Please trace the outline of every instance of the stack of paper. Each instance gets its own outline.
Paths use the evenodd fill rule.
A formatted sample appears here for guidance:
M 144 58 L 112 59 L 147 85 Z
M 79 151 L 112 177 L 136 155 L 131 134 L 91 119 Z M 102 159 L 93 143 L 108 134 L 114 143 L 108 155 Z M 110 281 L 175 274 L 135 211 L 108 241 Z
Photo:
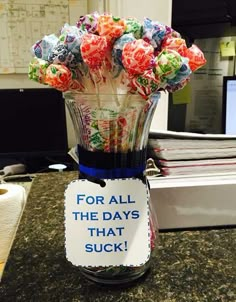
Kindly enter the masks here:
M 219 173 L 236 172 L 236 136 L 228 135 L 208 134 L 210 135 L 184 132 L 164 131 L 154 131 L 149 134 L 148 156 L 153 158 L 161 171 L 161 175 L 191 175 L 200 174 Z

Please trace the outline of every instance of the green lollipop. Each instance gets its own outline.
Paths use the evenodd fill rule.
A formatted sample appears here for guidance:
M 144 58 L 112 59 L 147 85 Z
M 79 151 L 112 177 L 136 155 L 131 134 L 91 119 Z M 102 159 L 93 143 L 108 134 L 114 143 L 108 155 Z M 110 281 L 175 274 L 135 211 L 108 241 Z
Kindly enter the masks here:
M 35 57 L 35 58 L 32 59 L 29 65 L 28 74 L 29 79 L 33 80 L 39 83 L 47 85 L 46 84 L 45 82 L 46 70 L 49 65 L 50 64 L 46 61 Z
M 141 24 L 137 19 L 133 18 L 129 18 L 125 19 L 126 28 L 125 33 L 133 33 L 133 34 L 136 39 L 140 39 L 142 36 L 143 32 L 143 28 Z
M 158 76 L 162 78 L 170 78 L 168 79 L 175 77 L 175 76 L 181 67 L 182 65 L 182 60 L 181 56 L 177 51 L 166 49 L 164 49 L 164 50 L 160 52 L 158 56 L 155 59 L 155 61 L 156 65 L 154 69 L 154 73 Z

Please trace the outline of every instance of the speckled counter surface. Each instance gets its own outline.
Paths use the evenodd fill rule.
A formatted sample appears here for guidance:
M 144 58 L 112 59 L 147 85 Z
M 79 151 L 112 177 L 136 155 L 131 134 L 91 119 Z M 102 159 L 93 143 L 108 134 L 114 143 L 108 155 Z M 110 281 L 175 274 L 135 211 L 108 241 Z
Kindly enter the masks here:
M 64 191 L 68 183 L 77 177 L 77 172 L 65 172 L 61 173 L 39 174 L 34 181 L 30 192 L 25 210 L 8 260 L 0 287 L 0 302 L 11 301 L 42 301 L 105 302 L 130 302 L 141 301 L 148 302 L 215 301 L 223 302 L 236 301 L 236 229 L 230 229 L 195 231 L 169 232 L 160 234 L 159 247 L 157 253 L 153 259 L 152 269 L 146 276 L 128 288 L 119 288 L 118 286 L 108 287 L 96 285 L 84 279 L 77 268 L 65 259 L 64 240 Z

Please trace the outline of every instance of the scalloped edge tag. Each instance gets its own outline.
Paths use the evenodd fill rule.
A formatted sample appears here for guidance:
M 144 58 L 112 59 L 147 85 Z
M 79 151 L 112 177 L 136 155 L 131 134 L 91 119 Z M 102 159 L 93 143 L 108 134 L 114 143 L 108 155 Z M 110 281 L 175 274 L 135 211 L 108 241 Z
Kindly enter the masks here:
M 149 192 L 146 185 L 139 179 L 132 179 L 112 179 L 105 180 L 106 186 L 104 187 L 86 180 L 74 180 L 68 186 L 65 192 L 65 238 L 66 256 L 68 261 L 77 266 L 89 266 L 93 267 L 104 266 L 141 266 L 149 260 L 151 251 L 150 246 L 149 203 Z

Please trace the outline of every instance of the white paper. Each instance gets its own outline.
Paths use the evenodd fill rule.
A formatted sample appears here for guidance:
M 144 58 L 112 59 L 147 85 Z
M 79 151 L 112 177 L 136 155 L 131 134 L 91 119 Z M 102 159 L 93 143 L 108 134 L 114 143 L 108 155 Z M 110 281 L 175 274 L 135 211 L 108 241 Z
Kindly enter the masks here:
M 46 35 L 53 33 L 58 34 L 58 32 L 64 23 L 69 23 L 69 11 L 68 0 L 51 0 L 50 2 L 46 0 L 36 0 L 32 1 L 22 0 L 2 0 L 0 7 L 0 34 L 1 38 L 0 57 L 0 73 L 6 74 L 9 73 L 27 73 L 29 63 L 32 57 L 30 50 L 32 46 L 36 41 L 41 39 Z
M 67 259 L 75 265 L 82 266 L 138 266 L 147 262 L 150 256 L 150 240 L 148 200 L 149 194 L 146 186 L 138 179 L 119 179 L 115 180 L 105 180 L 106 184 L 104 188 L 97 184 L 84 180 L 77 180 L 70 183 L 65 193 L 65 221 L 66 253 Z

